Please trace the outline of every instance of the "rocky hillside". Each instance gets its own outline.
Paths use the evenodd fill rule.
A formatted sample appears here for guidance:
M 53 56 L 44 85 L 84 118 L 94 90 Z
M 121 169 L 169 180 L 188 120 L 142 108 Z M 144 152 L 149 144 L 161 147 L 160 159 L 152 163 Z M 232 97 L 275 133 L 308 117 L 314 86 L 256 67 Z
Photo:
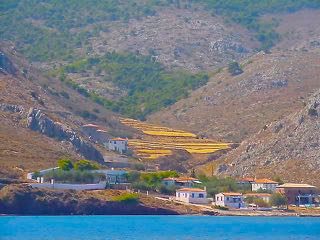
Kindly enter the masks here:
M 319 67 L 320 55 L 320 50 L 308 51 L 310 52 L 298 51 L 293 51 L 279 52 L 275 51 L 270 54 L 259 53 L 245 61 L 241 62 L 244 73 L 232 77 L 226 68 L 212 76 L 207 85 L 191 93 L 189 97 L 180 101 L 168 108 L 152 115 L 149 119 L 152 122 L 173 127 L 173 126 L 203 135 L 235 142 L 239 142 L 260 130 L 267 124 L 302 108 L 304 101 L 310 94 L 320 87 L 320 82 L 318 78 L 320 71 Z
M 125 126 L 118 122 L 115 116 L 98 105 L 88 101 L 77 92 L 62 86 L 59 81 L 55 82 L 45 78 L 38 72 L 29 65 L 24 62 L 22 57 L 3 51 L 1 54 L 0 93 L 0 137 L 1 148 L 0 161 L 1 165 L 0 174 L 1 177 L 7 177 L 18 178 L 28 171 L 54 166 L 59 158 L 67 156 L 75 159 L 84 158 L 101 162 L 103 161 L 103 155 L 109 154 L 105 149 L 89 139 L 81 130 L 82 125 L 93 122 L 102 125 L 106 130 L 110 131 L 109 136 L 118 136 L 123 131 L 131 132 Z
M 318 23 L 320 20 L 320 10 L 304 10 L 293 13 L 281 14 L 276 15 L 266 16 L 265 19 L 274 19 L 278 24 L 276 31 L 281 35 L 281 41 L 273 48 L 277 49 L 300 50 L 306 51 L 318 48 L 320 48 L 320 27 Z
M 267 126 L 252 137 L 246 140 L 235 150 L 222 159 L 207 165 L 207 170 L 211 168 L 213 164 L 219 174 L 230 174 L 236 176 L 255 176 L 260 177 L 265 176 L 269 177 L 280 176 L 287 181 L 293 181 L 300 182 L 305 181 L 320 186 L 320 181 L 319 177 L 320 171 L 320 114 L 320 90 L 313 96 L 312 96 L 303 109 Z
M 189 71 L 210 70 L 226 65 L 233 60 L 238 60 L 250 56 L 253 52 L 254 48 L 259 47 L 259 42 L 252 40 L 252 33 L 239 25 L 233 24 L 226 24 L 221 17 L 209 13 L 201 8 L 197 10 L 193 9 L 166 8 L 158 11 L 156 15 L 143 18 L 139 20 L 132 20 L 126 23 L 118 22 L 110 25 L 108 31 L 100 33 L 100 36 L 92 39 L 92 47 L 94 53 L 99 54 L 111 51 L 120 51 L 139 52 L 144 55 L 152 55 L 158 61 L 169 67 L 182 68 Z

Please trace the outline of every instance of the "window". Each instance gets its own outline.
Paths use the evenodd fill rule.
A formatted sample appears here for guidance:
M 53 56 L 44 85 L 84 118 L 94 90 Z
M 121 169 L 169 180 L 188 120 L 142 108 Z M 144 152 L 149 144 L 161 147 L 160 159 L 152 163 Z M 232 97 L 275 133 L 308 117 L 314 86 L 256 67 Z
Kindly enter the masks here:
M 227 197 L 226 200 L 229 201 L 229 197 Z
M 200 193 L 199 196 L 199 198 L 204 198 L 204 194 Z
M 192 194 L 192 198 L 194 198 L 195 197 L 193 192 Z

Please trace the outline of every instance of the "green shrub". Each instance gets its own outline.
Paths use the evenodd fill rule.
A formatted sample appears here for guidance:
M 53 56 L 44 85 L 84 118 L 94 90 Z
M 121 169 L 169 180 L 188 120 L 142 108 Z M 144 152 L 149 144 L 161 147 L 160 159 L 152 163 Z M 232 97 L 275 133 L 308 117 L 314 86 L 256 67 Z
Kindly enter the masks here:
M 155 186 L 153 185 L 151 185 L 146 182 L 140 181 L 136 181 L 138 182 L 133 182 L 131 185 L 132 189 L 139 190 L 148 191 L 155 190 Z
M 129 172 L 127 176 L 128 182 L 130 182 L 132 188 L 137 190 L 152 191 L 157 191 L 161 189 L 165 191 L 161 186 L 162 184 L 162 180 L 163 178 L 172 177 L 178 177 L 178 175 L 176 171 L 164 171 L 154 172 L 150 173 L 146 172 L 141 173 L 137 171 L 131 171 L 133 172 Z M 170 189 L 166 190 L 170 192 Z
M 225 210 L 225 211 L 229 210 L 229 208 L 224 206 L 222 206 L 214 205 L 213 207 L 214 209 Z
M 223 192 L 237 192 L 239 189 L 239 187 L 235 179 L 231 177 L 220 177 L 212 176 L 214 177 L 198 176 L 199 179 L 202 183 L 203 184 L 199 184 L 198 187 L 203 188 L 204 186 L 207 188 L 207 192 L 209 196 L 214 197 L 216 193 L 217 194 Z
M 118 196 L 113 197 L 112 200 L 112 201 L 125 203 L 130 204 L 138 204 L 139 202 L 139 195 L 135 193 L 126 193 L 122 194 Z
M 47 173 L 43 176 L 45 180 L 45 181 L 49 181 L 53 178 L 56 182 L 65 183 L 70 183 L 87 184 L 96 183 L 100 181 L 102 181 L 106 179 L 105 174 L 86 171 L 81 171 L 73 170 L 65 171 L 58 169 L 60 170 L 54 170 Z
M 59 169 L 66 171 L 68 171 L 74 168 L 72 161 L 69 159 L 61 159 L 59 160 L 58 161 L 58 165 Z
M 231 62 L 230 64 L 229 62 L 228 68 L 228 72 L 233 76 L 239 75 L 239 74 L 243 73 L 243 71 L 238 62 Z
M 177 189 L 175 185 L 170 186 L 166 186 L 163 184 L 161 184 L 158 190 L 161 193 L 167 195 L 173 195 L 175 194 Z
M 282 206 L 286 206 L 288 204 L 288 200 L 285 195 L 283 195 L 280 193 L 273 193 L 270 200 L 272 206 L 280 207 Z
M 90 170 L 95 170 L 99 169 L 99 165 L 95 163 L 88 160 L 80 160 L 74 164 L 74 169 L 77 170 L 81 171 Z

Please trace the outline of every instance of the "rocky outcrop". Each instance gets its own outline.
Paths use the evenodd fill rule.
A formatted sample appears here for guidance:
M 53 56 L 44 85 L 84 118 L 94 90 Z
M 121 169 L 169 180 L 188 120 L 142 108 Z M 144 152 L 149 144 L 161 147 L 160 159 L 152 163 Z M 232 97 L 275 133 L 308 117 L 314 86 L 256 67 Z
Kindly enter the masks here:
M 0 110 L 5 112 L 18 113 L 23 113 L 24 111 L 24 107 L 20 105 L 15 105 L 11 104 L 1 103 L 0 106 Z
M 27 185 L 9 185 L 0 190 L 0 214 L 38 215 L 117 215 L 178 215 L 176 211 L 170 209 L 150 207 L 140 203 L 130 203 L 111 201 L 106 201 L 101 199 L 88 196 L 83 192 L 50 190 L 38 189 L 34 189 Z
M 103 162 L 103 157 L 101 153 L 93 146 L 89 143 L 84 141 L 81 137 L 78 136 L 76 132 L 61 123 L 54 121 L 39 109 L 31 108 L 29 111 L 27 121 L 27 125 L 31 130 L 39 132 L 51 138 L 54 138 L 60 141 L 67 141 L 71 143 L 77 151 L 86 158 L 92 160 Z
M 17 71 L 10 59 L 2 52 L 0 50 L 0 72 L 10 74 L 15 75 Z

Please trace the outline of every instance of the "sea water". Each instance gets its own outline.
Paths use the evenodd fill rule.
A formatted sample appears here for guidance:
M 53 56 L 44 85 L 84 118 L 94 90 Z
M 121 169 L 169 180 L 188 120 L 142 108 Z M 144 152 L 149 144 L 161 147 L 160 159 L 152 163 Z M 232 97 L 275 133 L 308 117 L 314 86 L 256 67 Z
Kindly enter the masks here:
M 0 218 L 0 239 L 3 240 L 126 240 L 139 240 L 143 239 L 162 240 L 209 240 L 213 239 L 226 240 L 232 239 L 239 240 L 244 239 L 271 240 L 299 240 L 303 239 L 314 240 L 320 240 L 320 218 L 282 217 L 224 217 L 202 216 L 4 216 Z

